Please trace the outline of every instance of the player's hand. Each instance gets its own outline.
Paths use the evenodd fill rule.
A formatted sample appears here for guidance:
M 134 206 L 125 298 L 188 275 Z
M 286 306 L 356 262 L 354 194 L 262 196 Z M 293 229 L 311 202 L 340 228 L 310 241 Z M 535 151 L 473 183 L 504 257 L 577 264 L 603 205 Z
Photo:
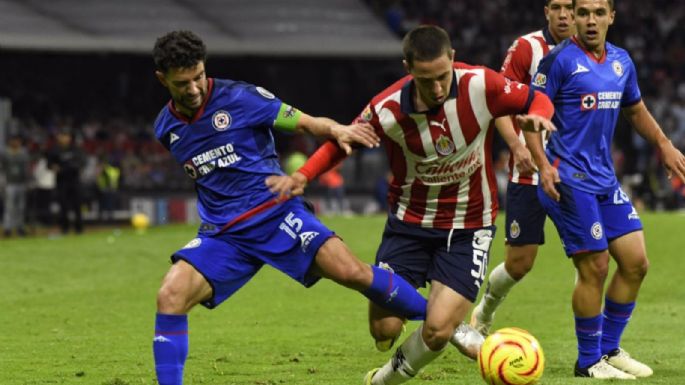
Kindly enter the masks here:
M 284 175 L 272 175 L 266 178 L 265 183 L 271 192 L 277 194 L 279 199 L 302 195 L 307 184 L 307 179 L 303 174 L 296 172 L 290 176 Z
M 671 179 L 674 175 L 680 179 L 681 181 L 685 183 L 685 156 L 678 149 L 674 147 L 671 141 L 667 141 L 666 145 L 660 147 L 662 153 L 662 157 L 667 173 L 668 178 Z
M 331 127 L 331 133 L 338 143 L 341 148 L 345 151 L 347 155 L 351 154 L 353 144 L 359 144 L 368 148 L 378 147 L 380 144 L 380 139 L 370 124 L 366 123 L 356 123 L 351 125 L 335 125 Z
M 522 144 L 520 144 L 511 149 L 514 161 L 514 165 L 520 174 L 529 176 L 536 172 L 537 168 L 533 160 L 530 152 L 526 146 Z
M 555 184 L 560 183 L 560 178 L 558 172 L 558 170 L 550 165 L 548 165 L 539 170 L 540 184 L 543 190 L 549 197 L 558 202 L 560 199 L 560 194 L 556 188 Z
M 549 132 L 557 130 L 554 124 L 550 120 L 538 115 L 517 115 L 516 120 L 520 128 L 525 131 L 534 132 L 547 131 Z

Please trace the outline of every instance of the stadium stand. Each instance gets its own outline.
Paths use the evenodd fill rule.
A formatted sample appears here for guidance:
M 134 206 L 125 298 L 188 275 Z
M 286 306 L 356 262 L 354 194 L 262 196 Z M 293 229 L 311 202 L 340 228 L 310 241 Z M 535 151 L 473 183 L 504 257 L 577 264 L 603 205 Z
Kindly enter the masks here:
M 121 168 L 120 208 L 133 198 L 152 196 L 162 189 L 173 192 L 172 201 L 192 190 L 192 183 L 155 142 L 151 130 L 152 121 L 166 97 L 153 76 L 149 53 L 155 38 L 170 29 L 189 28 L 204 37 L 211 51 L 208 66 L 211 76 L 243 79 L 264 86 L 300 109 L 346 121 L 355 116 L 375 92 L 403 74 L 400 59 L 399 39 L 406 30 L 420 23 L 437 23 L 451 32 L 459 60 L 499 67 L 510 42 L 519 34 L 543 25 L 540 1 L 414 0 L 295 0 L 286 2 L 275 0 L 119 0 L 113 3 L 99 0 L 0 0 L 0 73 L 7 74 L 0 83 L 0 98 L 11 103 L 12 118 L 4 126 L 8 133 L 18 132 L 27 140 L 37 165 L 42 153 L 53 145 L 53 134 L 67 126 L 73 130 L 91 159 L 83 172 L 94 202 L 98 159 L 103 156 Z M 629 49 L 638 66 L 643 95 L 660 124 L 677 145 L 685 150 L 685 25 L 685 3 L 660 0 L 648 2 L 625 0 L 616 2 L 620 15 L 608 39 Z M 685 188 L 667 180 L 653 151 L 627 127 L 619 127 L 615 143 L 617 170 L 636 199 L 653 208 L 677 208 L 685 205 Z M 342 171 L 348 193 L 363 203 L 385 177 L 385 162 L 381 151 L 362 151 L 345 163 Z M 295 151 L 312 152 L 316 142 L 279 140 L 283 155 Z M 361 203 L 352 206 L 359 212 L 365 206 Z

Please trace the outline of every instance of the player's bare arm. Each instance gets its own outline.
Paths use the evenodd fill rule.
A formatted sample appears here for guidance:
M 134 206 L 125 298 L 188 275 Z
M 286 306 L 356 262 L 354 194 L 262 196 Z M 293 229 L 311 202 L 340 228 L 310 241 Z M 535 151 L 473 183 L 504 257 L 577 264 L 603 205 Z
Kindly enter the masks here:
M 352 144 L 360 144 L 368 148 L 379 147 L 380 139 L 373 130 L 372 126 L 367 123 L 359 123 L 348 125 L 342 125 L 328 118 L 320 117 L 313 117 L 307 114 L 303 113 L 297 124 L 296 129 L 299 131 L 304 130 L 316 136 L 322 136 L 331 137 L 335 139 L 343 150 L 349 155 L 352 151 Z
M 524 144 L 519 139 L 514 129 L 511 117 L 507 116 L 498 118 L 495 121 L 495 126 L 512 153 L 514 160 L 514 165 L 521 174 L 526 175 L 530 175 L 537 171 L 530 152 Z
M 545 153 L 541 137 L 538 133 L 532 132 L 524 132 L 526 144 L 539 170 L 540 184 L 544 192 L 549 196 L 556 201 L 560 201 L 560 195 L 555 186 L 555 184 L 560 182 L 560 178 L 557 169 L 550 164 Z
M 639 134 L 653 145 L 657 147 L 662 155 L 662 157 L 669 179 L 674 175 L 681 179 L 680 180 L 685 182 L 685 156 L 672 143 L 666 136 L 645 105 L 642 100 L 634 105 L 623 109 L 622 111 L 624 115 Z

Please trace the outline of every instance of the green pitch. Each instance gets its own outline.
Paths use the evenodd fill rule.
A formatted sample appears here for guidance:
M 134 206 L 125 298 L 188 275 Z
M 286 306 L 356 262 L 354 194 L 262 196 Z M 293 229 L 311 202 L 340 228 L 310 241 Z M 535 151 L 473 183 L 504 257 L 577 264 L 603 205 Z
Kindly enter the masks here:
M 170 226 L 150 229 L 144 236 L 128 230 L 118 234 L 106 231 L 55 239 L 1 240 L 0 249 L 0 384 L 99 384 L 112 385 L 155 384 L 151 349 L 156 291 L 168 265 L 168 255 L 194 237 L 194 227 Z M 391 353 L 377 353 L 367 332 L 365 299 L 360 295 L 324 280 L 309 291 L 267 266 L 250 283 L 216 310 L 194 309 L 190 316 L 190 352 L 186 369 L 186 384 L 295 385 L 357 385 L 366 371 L 385 362 Z M 682 384 L 685 373 L 682 363 L 685 353 L 682 330 L 685 313 L 685 287 L 682 283 L 685 216 L 675 214 L 643 214 L 649 255 L 652 263 L 633 319 L 624 337 L 623 347 L 654 368 L 655 375 L 639 384 Z M 571 376 L 576 350 L 570 299 L 574 278 L 572 264 L 564 257 L 555 231 L 548 226 L 548 243 L 542 249 L 535 269 L 512 293 L 497 314 L 495 327 L 517 326 L 531 331 L 542 343 L 547 361 L 543 384 L 588 384 Z M 384 217 L 324 219 L 363 260 L 372 261 L 384 223 Z M 446 353 L 410 383 L 441 385 L 481 383 L 475 364 L 465 359 L 450 346 Z M 491 255 L 490 268 L 502 261 L 502 231 L 500 227 Z M 408 324 L 411 331 L 418 323 Z

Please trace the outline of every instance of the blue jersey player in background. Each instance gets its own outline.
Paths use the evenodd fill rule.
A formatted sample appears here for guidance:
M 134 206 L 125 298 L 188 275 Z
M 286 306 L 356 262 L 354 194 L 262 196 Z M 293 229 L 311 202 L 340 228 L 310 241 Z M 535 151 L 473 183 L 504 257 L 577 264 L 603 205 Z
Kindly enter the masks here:
M 157 39 L 153 52 L 157 78 L 170 93 L 171 99 L 159 114 L 154 124 L 156 136 L 195 182 L 201 226 L 196 237 L 171 256 L 173 264 L 163 281 L 157 296 L 157 310 L 153 348 L 157 377 L 160 385 L 178 385 L 183 383 L 183 370 L 188 350 L 188 313 L 198 302 L 211 309 L 223 302 L 253 277 L 264 264 L 271 265 L 307 287 L 324 277 L 360 292 L 373 301 L 409 318 L 422 320 L 425 316 L 426 301 L 410 284 L 392 273 L 366 264 L 357 259 L 334 233 L 323 225 L 306 208 L 301 199 L 274 193 L 266 184 L 267 178 L 283 174 L 274 147 L 272 129 L 333 137 L 348 153 L 354 143 L 370 147 L 377 146 L 379 139 L 370 127 L 365 125 L 342 126 L 329 119 L 310 116 L 284 103 L 265 89 L 241 82 L 208 78 L 205 72 L 206 48 L 201 39 L 190 31 L 173 31 Z
M 634 64 L 626 51 L 606 42 L 606 34 L 615 17 L 614 0 L 573 0 L 574 16 L 577 34 L 560 44 L 543 59 L 537 73 L 532 80 L 533 87 L 546 93 L 555 104 L 554 123 L 559 130 L 552 134 L 545 154 L 540 136 L 526 134 L 526 139 L 540 172 L 539 197 L 543 206 L 555 224 L 567 254 L 572 260 L 578 272 L 572 301 L 578 345 L 578 358 L 574 370 L 575 376 L 584 377 L 628 379 L 650 376 L 653 369 L 632 358 L 619 346 L 620 339 L 634 309 L 639 289 L 649 267 L 640 217 L 621 188 L 616 177 L 611 156 L 611 144 L 619 113 L 623 114 L 638 133 L 658 148 L 669 174 L 685 180 L 685 157 L 669 141 L 642 101 Z M 617 268 L 607 288 L 602 311 L 602 300 L 610 255 L 617 262 Z

